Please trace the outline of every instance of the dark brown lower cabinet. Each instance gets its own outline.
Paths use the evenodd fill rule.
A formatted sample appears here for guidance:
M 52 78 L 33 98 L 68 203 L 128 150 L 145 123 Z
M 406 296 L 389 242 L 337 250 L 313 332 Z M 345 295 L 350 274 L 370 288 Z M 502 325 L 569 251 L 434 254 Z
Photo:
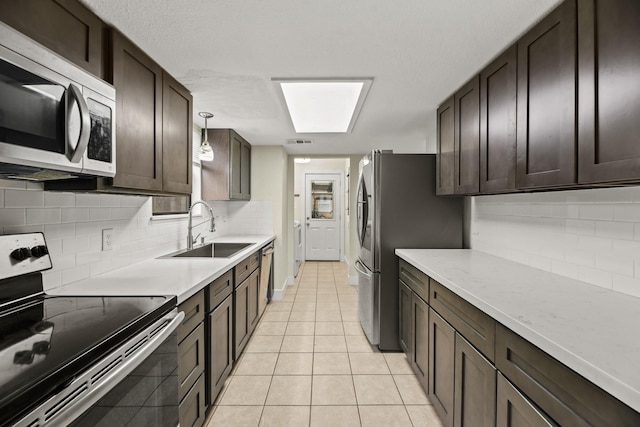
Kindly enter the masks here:
M 206 408 L 205 403 L 205 385 L 204 376 L 200 376 L 200 378 L 187 394 L 181 403 L 179 409 L 179 414 L 180 426 L 189 427 L 199 427 L 204 425 Z
M 249 291 L 249 281 L 247 279 L 235 288 L 233 296 L 234 306 L 234 360 L 238 360 L 240 355 L 247 343 L 250 336 L 250 325 L 248 312 L 250 296 Z
M 634 427 L 640 425 L 640 414 L 618 400 L 549 355 L 505 327 L 498 325 L 496 337 L 496 366 L 507 378 L 545 413 L 559 425 L 582 426 L 601 426 Z
M 205 305 L 204 290 L 196 294 L 178 306 L 178 310 L 185 313 L 185 317 L 177 329 L 178 345 L 178 376 L 179 418 L 181 426 L 200 426 L 204 423 L 205 415 L 205 349 L 206 351 L 204 318 L 205 312 Z
M 455 346 L 455 330 L 431 308 L 429 314 L 429 371 L 430 369 L 429 381 L 428 396 L 445 427 L 452 427 L 454 418 L 454 368 Z
M 455 392 L 454 409 L 454 427 L 468 426 L 487 427 L 493 427 L 495 423 L 496 381 L 496 369 L 490 362 L 460 335 L 456 332 L 455 347 L 454 388 Z
M 557 425 L 550 420 L 513 386 L 505 377 L 498 373 L 497 378 L 497 412 L 496 427 L 552 427 Z
M 411 294 L 411 334 L 412 350 L 410 353 L 410 361 L 412 368 L 424 390 L 428 392 L 429 352 L 429 307 L 427 303 L 414 292 Z
M 178 350 L 178 369 L 179 391 L 179 399 L 183 399 L 186 394 L 197 381 L 204 371 L 205 361 L 205 334 L 204 323 L 200 323 L 198 327 L 188 336 L 183 341 L 179 343 Z
M 259 308 L 260 288 L 260 269 L 256 269 L 249 277 L 247 280 L 249 282 L 248 289 L 248 313 L 249 331 L 249 335 L 255 328 L 260 318 Z
M 209 314 L 209 354 L 210 360 L 208 374 L 208 391 L 207 404 L 212 405 L 220 392 L 225 381 L 231 371 L 233 364 L 233 297 L 230 295 Z
M 399 334 L 400 340 L 400 345 L 407 358 L 412 351 L 411 334 L 412 336 L 411 323 L 411 312 L 412 304 L 411 306 L 412 293 L 411 289 L 401 280 L 399 282 L 399 302 L 400 306 L 399 311 L 399 324 L 400 330 Z

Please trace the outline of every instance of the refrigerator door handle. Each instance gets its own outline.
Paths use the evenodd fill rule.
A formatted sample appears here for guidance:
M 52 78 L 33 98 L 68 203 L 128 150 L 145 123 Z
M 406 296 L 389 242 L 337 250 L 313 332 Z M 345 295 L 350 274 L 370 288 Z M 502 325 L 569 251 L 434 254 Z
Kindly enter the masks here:
M 356 269 L 356 271 L 365 276 L 369 278 L 373 276 L 373 274 L 368 272 L 365 266 L 358 260 L 356 260 L 354 268 Z M 358 268 L 359 265 L 360 267 L 361 265 L 362 269 Z

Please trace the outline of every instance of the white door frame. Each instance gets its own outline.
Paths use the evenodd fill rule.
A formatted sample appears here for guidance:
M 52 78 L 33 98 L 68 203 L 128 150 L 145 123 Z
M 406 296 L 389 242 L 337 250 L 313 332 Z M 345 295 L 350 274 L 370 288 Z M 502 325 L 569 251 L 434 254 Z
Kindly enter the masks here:
M 339 233 L 340 237 L 339 248 L 339 261 L 345 261 L 344 254 L 344 238 L 345 216 L 345 203 L 349 203 L 345 199 L 345 170 L 336 170 L 320 169 L 305 171 L 303 178 L 304 182 L 303 188 L 301 196 L 302 200 L 302 207 L 303 221 L 301 225 L 303 229 L 302 238 L 302 244 L 303 250 L 301 261 L 306 261 L 306 252 L 307 232 L 306 219 L 307 199 L 306 176 L 308 174 L 336 174 L 340 175 L 340 191 L 335 195 L 340 198 L 341 205 L 339 215 Z

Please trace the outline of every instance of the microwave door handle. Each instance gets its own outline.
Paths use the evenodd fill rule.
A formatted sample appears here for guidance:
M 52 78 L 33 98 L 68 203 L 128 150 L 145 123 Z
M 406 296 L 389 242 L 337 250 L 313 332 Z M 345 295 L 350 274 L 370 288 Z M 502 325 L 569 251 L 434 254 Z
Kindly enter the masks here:
M 77 163 L 82 159 L 88 145 L 90 137 L 90 130 L 91 126 L 89 110 L 84 98 L 79 88 L 73 84 L 70 84 L 67 93 L 67 146 L 72 148 L 75 144 L 75 148 L 69 158 L 70 162 Z M 71 141 L 70 123 L 70 119 L 72 112 L 74 103 L 77 104 L 80 115 L 80 131 L 78 141 Z

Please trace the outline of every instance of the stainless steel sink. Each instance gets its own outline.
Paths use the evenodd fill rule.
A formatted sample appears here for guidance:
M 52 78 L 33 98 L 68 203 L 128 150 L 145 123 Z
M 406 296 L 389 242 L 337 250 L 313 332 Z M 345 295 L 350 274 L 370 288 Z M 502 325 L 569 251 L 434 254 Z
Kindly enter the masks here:
M 211 243 L 188 250 L 183 250 L 161 257 L 162 258 L 186 257 L 205 258 L 229 258 L 248 246 L 252 245 L 252 243 Z

